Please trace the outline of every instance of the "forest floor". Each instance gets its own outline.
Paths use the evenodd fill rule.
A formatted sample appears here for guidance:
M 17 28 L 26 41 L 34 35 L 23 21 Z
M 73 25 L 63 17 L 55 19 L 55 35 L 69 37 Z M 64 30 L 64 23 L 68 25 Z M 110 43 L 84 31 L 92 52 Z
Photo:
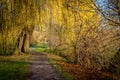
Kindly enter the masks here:
M 51 64 L 48 59 L 47 54 L 40 53 L 36 52 L 31 52 L 31 53 L 33 56 L 33 58 L 30 64 L 30 69 L 29 67 L 30 72 L 29 79 L 27 80 L 63 80 L 54 68 Z

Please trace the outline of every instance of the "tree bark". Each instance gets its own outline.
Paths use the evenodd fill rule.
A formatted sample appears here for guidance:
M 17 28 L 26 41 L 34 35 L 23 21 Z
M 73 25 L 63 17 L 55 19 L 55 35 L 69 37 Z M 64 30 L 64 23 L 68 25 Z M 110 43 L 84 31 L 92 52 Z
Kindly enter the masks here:
M 15 49 L 14 54 L 29 53 L 30 42 L 32 37 L 32 32 L 33 34 L 34 27 L 30 27 L 30 28 L 25 27 L 22 31 L 19 37 L 18 36 L 17 44 Z
M 29 44 L 30 46 L 29 38 L 29 34 L 30 33 L 26 32 L 23 38 L 23 42 L 22 49 L 21 51 L 25 53 L 28 53 L 29 51 Z
M 25 33 L 26 32 L 22 31 L 17 40 L 16 46 L 15 49 L 14 54 L 21 54 L 22 47 L 23 45 L 23 41 Z

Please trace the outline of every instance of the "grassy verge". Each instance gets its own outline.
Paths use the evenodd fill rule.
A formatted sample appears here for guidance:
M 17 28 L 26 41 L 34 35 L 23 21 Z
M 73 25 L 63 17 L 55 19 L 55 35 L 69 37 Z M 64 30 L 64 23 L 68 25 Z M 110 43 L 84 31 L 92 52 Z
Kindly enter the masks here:
M 66 59 L 63 58 L 59 56 L 52 54 L 48 54 L 49 61 L 60 75 L 66 80 L 73 80 L 73 79 L 72 75 L 71 75 L 63 70 L 62 67 L 57 63 L 60 62 L 66 62 Z
M 51 53 L 55 51 L 53 49 L 45 48 L 38 47 L 37 49 L 36 47 L 34 51 L 37 52 L 47 53 Z
M 5 56 L 0 56 L 0 80 L 27 80 L 28 75 L 29 71 L 28 68 L 29 70 L 28 66 L 29 68 L 29 60 L 30 60 L 32 56 L 28 54 L 23 54 L 25 55 L 19 55 Z
M 46 48 L 35 48 L 35 50 L 33 51 L 38 52 L 45 52 Z

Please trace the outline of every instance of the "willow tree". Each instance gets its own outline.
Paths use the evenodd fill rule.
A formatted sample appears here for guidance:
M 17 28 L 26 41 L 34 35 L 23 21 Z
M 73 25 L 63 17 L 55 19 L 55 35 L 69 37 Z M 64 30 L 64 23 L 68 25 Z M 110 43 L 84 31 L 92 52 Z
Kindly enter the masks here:
M 30 41 L 31 36 L 34 29 L 35 24 L 33 23 L 35 23 L 35 19 L 37 14 L 37 10 L 39 9 L 37 9 L 35 1 L 31 0 L 29 1 L 25 0 L 27 1 L 24 0 L 18 3 L 23 3 L 20 8 L 22 8 L 21 11 L 22 12 L 24 12 L 19 16 L 23 16 L 23 19 L 22 17 L 21 22 L 24 18 L 24 22 L 22 23 L 23 25 L 23 29 L 21 29 L 21 32 L 17 39 L 17 43 L 15 51 L 15 53 L 24 52 L 28 52 L 29 51 Z
M 38 15 L 38 7 L 40 6 L 38 6 L 36 1 L 32 0 L 5 0 L 1 0 L 0 3 L 0 31 L 1 29 L 0 36 L 1 34 L 0 40 L 1 54 L 19 53 L 24 52 L 28 52 L 29 50 L 30 38 L 33 31 L 33 29 L 35 25 L 36 23 L 37 25 Z

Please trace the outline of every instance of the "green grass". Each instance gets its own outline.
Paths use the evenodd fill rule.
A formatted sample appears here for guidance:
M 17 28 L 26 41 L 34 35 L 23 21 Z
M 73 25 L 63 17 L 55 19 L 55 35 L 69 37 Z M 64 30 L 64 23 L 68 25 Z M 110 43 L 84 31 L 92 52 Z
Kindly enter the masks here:
M 27 80 L 28 75 L 29 73 L 29 69 L 28 71 L 29 67 L 28 69 L 29 65 L 29 60 L 30 60 L 32 56 L 27 54 L 28 55 L 19 55 L 5 56 L 0 56 L 0 80 Z
M 45 48 L 38 47 L 37 49 L 36 47 L 34 51 L 36 52 L 49 53 L 53 53 L 55 51 L 53 49 Z
M 59 56 L 52 54 L 48 54 L 49 61 L 60 75 L 66 80 L 73 80 L 73 76 L 63 70 L 60 65 L 57 64 L 57 61 L 61 61 L 66 62 L 67 60 Z
M 45 52 L 46 48 L 35 48 L 35 52 Z
M 40 43 L 42 44 L 38 45 L 34 43 L 30 43 L 30 47 L 33 48 L 48 48 L 48 43 L 47 42 L 43 42 L 45 43 Z
M 35 50 L 33 51 L 38 52 L 43 52 L 50 53 L 54 51 L 51 49 L 50 50 L 47 42 L 45 43 L 41 43 L 40 45 L 36 45 L 32 43 L 31 44 L 31 48 L 35 48 Z
M 41 43 L 40 45 L 34 44 L 36 43 L 31 43 L 30 46 L 31 48 L 35 48 L 35 50 L 33 51 L 37 52 L 48 53 L 52 53 L 56 50 L 52 49 L 50 49 L 48 43 L 47 42 L 43 42 L 45 43 Z

